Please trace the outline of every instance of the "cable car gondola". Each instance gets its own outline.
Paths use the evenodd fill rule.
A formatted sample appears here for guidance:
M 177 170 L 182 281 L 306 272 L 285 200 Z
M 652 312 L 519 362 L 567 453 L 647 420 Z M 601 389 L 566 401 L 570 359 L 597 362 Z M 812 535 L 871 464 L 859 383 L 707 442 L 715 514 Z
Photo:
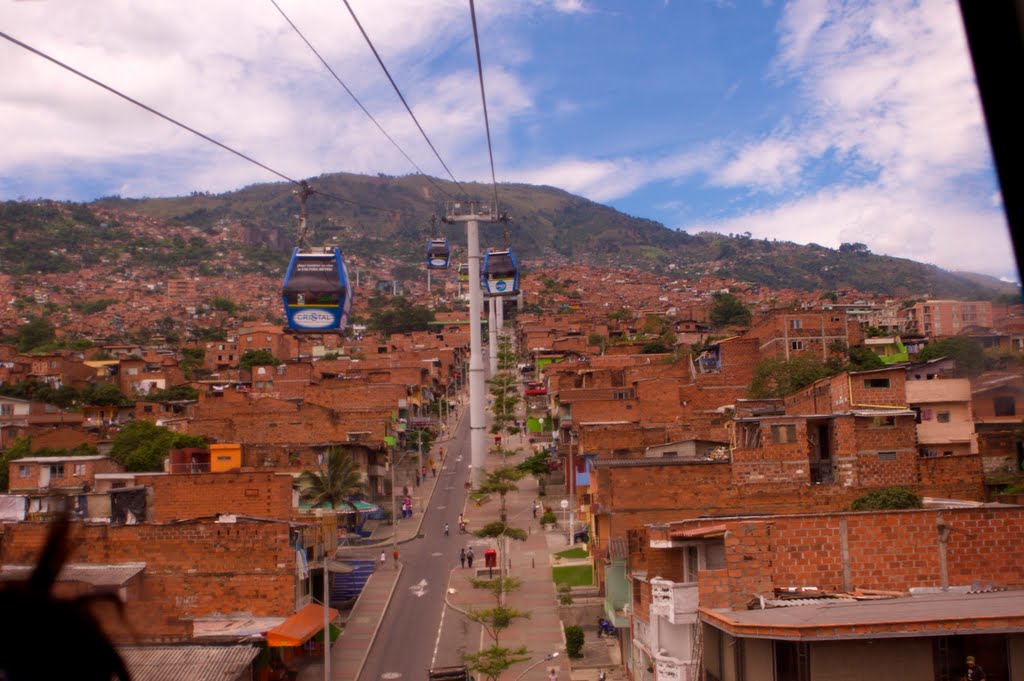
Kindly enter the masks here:
M 340 332 L 346 328 L 352 302 L 352 292 L 344 261 L 338 247 L 325 246 L 316 248 L 294 249 L 283 285 L 283 299 L 288 327 L 295 332 Z
M 428 269 L 448 269 L 450 257 L 451 252 L 448 240 L 444 237 L 430 239 L 428 244 L 426 253 Z
M 517 264 L 510 248 L 503 249 L 491 249 L 486 253 L 481 274 L 481 283 L 487 295 L 496 296 L 506 296 L 517 295 L 519 288 L 519 276 Z
M 469 267 L 468 263 L 462 263 L 458 265 L 457 273 L 457 277 L 459 281 L 464 282 L 468 282 L 469 278 Z

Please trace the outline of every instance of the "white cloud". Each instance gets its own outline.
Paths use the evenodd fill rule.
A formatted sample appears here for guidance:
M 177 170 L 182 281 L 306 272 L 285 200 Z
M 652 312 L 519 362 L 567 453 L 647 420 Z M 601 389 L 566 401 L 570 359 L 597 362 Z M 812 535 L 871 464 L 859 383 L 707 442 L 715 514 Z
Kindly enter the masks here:
M 415 171 L 363 114 L 271 4 L 229 0 L 183 9 L 179 2 L 156 0 L 126 5 L 109 0 L 71 4 L 54 13 L 52 3 L 15 3 L 4 6 L 5 31 L 136 99 L 294 178 L 334 171 L 406 173 Z M 277 178 L 5 41 L 0 41 L 4 97 L 0 105 L 0 138 L 6 141 L 0 160 L 0 189 L 33 176 L 51 197 L 53 187 L 70 187 L 64 178 L 87 166 L 94 178 L 106 175 L 104 168 L 133 169 L 138 176 L 125 183 L 115 179 L 107 190 L 162 195 L 200 189 L 218 191 Z M 387 3 L 352 2 L 357 15 L 431 138 L 449 163 L 476 155 L 483 130 L 468 14 L 463 0 L 391 0 Z M 412 124 L 342 3 L 278 2 L 344 82 L 427 173 L 445 174 Z M 505 130 L 509 117 L 533 105 L 527 88 L 499 59 L 512 51 L 500 51 L 486 61 L 492 129 Z M 425 72 L 431 59 L 454 46 L 466 54 L 465 69 L 440 75 Z M 486 12 L 477 12 L 482 33 L 500 25 L 509 14 L 525 10 L 502 3 L 488 3 Z M 474 159 L 453 170 L 463 179 L 465 170 L 488 166 Z M 168 162 L 150 165 L 146 158 L 167 154 Z
M 970 206 L 954 201 L 941 201 L 928 194 L 892 193 L 878 185 L 856 188 L 827 188 L 801 199 L 783 203 L 726 220 L 697 222 L 678 226 L 691 233 L 709 231 L 727 234 L 750 232 L 754 238 L 809 243 L 835 248 L 844 242 L 863 242 L 875 253 L 888 254 L 934 264 L 949 270 L 964 270 L 1006 275 L 1016 271 L 1008 230 L 1001 211 Z

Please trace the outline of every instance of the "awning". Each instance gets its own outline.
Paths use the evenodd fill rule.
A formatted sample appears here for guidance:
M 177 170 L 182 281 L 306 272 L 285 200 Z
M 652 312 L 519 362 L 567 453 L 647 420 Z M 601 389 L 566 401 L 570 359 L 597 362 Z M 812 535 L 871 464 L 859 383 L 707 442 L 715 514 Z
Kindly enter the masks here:
M 303 644 L 324 628 L 324 614 L 323 605 L 312 603 L 305 606 L 282 623 L 266 633 L 268 647 L 295 647 Z M 339 612 L 331 607 L 328 612 L 329 620 L 333 621 L 338 618 Z

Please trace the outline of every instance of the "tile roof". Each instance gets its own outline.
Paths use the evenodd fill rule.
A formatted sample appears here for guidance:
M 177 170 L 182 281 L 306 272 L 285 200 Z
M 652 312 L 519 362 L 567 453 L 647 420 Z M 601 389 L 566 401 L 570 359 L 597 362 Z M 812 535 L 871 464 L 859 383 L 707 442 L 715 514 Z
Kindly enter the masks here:
M 74 581 L 87 583 L 96 586 L 121 586 L 143 571 L 146 567 L 146 563 L 125 563 L 123 564 L 97 565 L 79 564 L 66 564 L 58 577 L 57 581 Z M 35 566 L 25 565 L 5 565 L 0 567 L 0 581 L 27 579 Z
M 243 645 L 239 646 L 175 646 L 121 647 L 119 651 L 134 681 L 235 681 L 249 678 L 249 667 L 259 653 L 259 647 Z

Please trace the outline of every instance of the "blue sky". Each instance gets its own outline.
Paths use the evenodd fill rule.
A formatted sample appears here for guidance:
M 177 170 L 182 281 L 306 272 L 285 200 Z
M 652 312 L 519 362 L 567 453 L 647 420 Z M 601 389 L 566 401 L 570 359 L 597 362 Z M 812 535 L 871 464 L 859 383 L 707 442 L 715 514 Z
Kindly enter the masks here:
M 841 242 L 863 242 L 873 251 L 1016 280 L 1017 274 L 956 1 L 722 0 L 478 0 L 477 8 L 498 180 L 551 185 L 688 232 L 712 231 L 838 247 Z M 301 42 L 269 0 L 163 0 L 69 3 L 33 0 L 0 4 L 0 29 L 296 179 L 337 171 L 398 174 L 414 172 Z M 104 195 L 167 196 L 199 191 L 220 192 L 276 178 L 5 41 L 0 41 L 0 140 L 0 197 L 88 200 Z M 349 0 L 443 160 L 459 180 L 490 180 L 467 0 Z M 402 148 L 430 175 L 446 175 L 399 102 L 340 0 L 277 0 L 283 9 Z

